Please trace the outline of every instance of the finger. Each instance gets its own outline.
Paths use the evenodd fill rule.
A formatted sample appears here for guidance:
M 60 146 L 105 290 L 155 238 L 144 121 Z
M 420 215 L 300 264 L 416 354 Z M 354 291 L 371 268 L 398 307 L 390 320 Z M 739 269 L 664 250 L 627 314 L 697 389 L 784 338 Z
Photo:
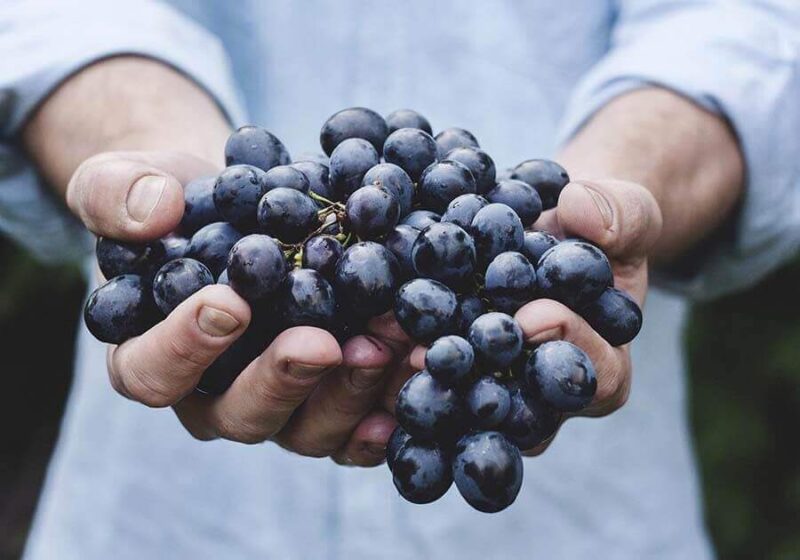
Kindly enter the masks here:
M 397 423 L 391 415 L 381 410 L 375 410 L 363 419 L 345 445 L 331 457 L 340 465 L 369 467 L 376 466 L 384 462 L 387 443 Z
M 274 436 L 286 423 L 295 410 L 318 385 L 325 375 L 342 363 L 342 352 L 333 336 L 324 330 L 312 327 L 295 327 L 282 332 L 265 351 L 242 372 L 224 394 L 215 398 L 192 395 L 180 402 L 175 409 L 187 429 L 198 439 L 210 439 L 217 437 L 245 443 L 259 443 Z
M 412 367 L 417 371 L 421 370 L 425 368 L 425 356 L 427 351 L 427 347 L 419 345 L 412 350 L 409 358 L 409 362 Z
M 565 306 L 552 300 L 542 299 L 527 304 L 518 311 L 515 317 L 523 331 L 526 342 L 534 345 L 553 340 L 564 340 L 572 343 L 581 348 L 590 358 L 594 366 L 597 378 L 597 389 L 591 404 L 579 413 L 580 416 L 603 416 L 619 408 L 626 402 L 630 389 L 630 374 L 631 370 L 630 357 L 627 347 L 616 348 L 611 346 L 579 316 Z
M 404 355 L 412 345 L 412 341 L 395 319 L 393 312 L 389 312 L 373 318 L 369 321 L 367 326 L 369 332 L 380 339 L 385 343 L 390 346 L 397 356 Z
M 205 369 L 244 332 L 250 320 L 250 310 L 246 302 L 227 286 L 213 285 L 204 288 L 183 302 L 161 322 L 142 335 L 109 350 L 108 359 L 108 370 L 112 385 L 117 391 L 134 400 L 153 407 L 162 407 L 174 404 L 194 388 Z
M 560 239 L 564 237 L 563 232 L 558 222 L 558 217 L 555 209 L 550 209 L 542 213 L 534 224 L 532 229 L 535 231 L 544 231 L 549 233 Z
M 174 230 L 179 223 L 183 213 L 184 203 L 182 184 L 197 176 L 214 171 L 210 163 L 185 154 L 158 152 L 110 152 L 92 157 L 82 163 L 73 175 L 67 187 L 66 199 L 69 207 L 84 223 L 88 229 L 96 234 L 123 240 L 141 241 L 160 237 Z
M 411 356 L 407 354 L 401 359 L 387 376 L 382 399 L 382 407 L 394 415 L 396 397 L 408 379 L 422 368 L 415 368 L 411 363 Z
M 324 379 L 307 400 L 296 412 L 281 432 L 274 439 L 281 445 L 299 454 L 318 457 L 328 456 L 342 446 L 364 416 L 372 410 L 382 391 L 385 373 L 393 358 L 393 353 L 387 345 L 372 337 L 359 336 L 348 341 L 342 349 L 343 359 L 342 365 Z

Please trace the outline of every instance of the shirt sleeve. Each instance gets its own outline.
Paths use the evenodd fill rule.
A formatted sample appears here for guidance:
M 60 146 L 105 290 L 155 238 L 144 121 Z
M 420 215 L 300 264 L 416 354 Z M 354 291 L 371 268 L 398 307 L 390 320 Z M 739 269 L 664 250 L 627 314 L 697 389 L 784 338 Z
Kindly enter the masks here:
M 54 2 L 47 0 L 18 0 L 5 2 L 0 13 L 0 159 L 0 230 L 20 242 L 42 260 L 52 262 L 75 259 L 87 251 L 89 237 L 61 203 L 39 179 L 17 144 L 17 137 L 22 125 L 40 103 L 64 80 L 87 65 L 107 57 L 124 54 L 145 56 L 168 64 L 189 77 L 212 96 L 232 122 L 243 121 L 242 105 L 233 82 L 225 52 L 219 39 L 186 16 L 161 2 L 150 0 L 75 0 L 68 2 Z
M 616 96 L 637 88 L 655 85 L 671 89 L 729 120 L 737 134 L 746 164 L 746 191 L 730 235 L 718 235 L 689 274 L 679 269 L 655 271 L 654 279 L 663 286 L 702 300 L 749 286 L 795 254 L 800 244 L 800 68 L 800 3 L 795 0 L 710 1 L 668 0 L 621 0 L 608 54 L 583 78 L 570 102 L 559 138 L 564 143 L 598 110 Z

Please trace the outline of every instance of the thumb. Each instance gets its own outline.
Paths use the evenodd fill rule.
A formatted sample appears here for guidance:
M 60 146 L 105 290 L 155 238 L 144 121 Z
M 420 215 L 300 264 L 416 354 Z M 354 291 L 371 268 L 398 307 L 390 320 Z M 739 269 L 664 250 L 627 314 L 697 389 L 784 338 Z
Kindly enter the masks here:
M 557 208 L 558 223 L 564 234 L 583 238 L 601 247 L 609 257 L 623 261 L 644 258 L 660 236 L 662 225 L 662 215 L 656 199 L 647 189 L 635 183 L 615 180 L 574 180 L 562 190 Z
M 91 157 L 83 162 L 74 173 L 67 187 L 66 199 L 69 207 L 93 233 L 120 240 L 143 241 L 160 237 L 174 230 L 180 222 L 184 207 L 183 184 L 198 176 L 216 171 L 210 162 L 186 154 L 166 152 L 108 152 Z

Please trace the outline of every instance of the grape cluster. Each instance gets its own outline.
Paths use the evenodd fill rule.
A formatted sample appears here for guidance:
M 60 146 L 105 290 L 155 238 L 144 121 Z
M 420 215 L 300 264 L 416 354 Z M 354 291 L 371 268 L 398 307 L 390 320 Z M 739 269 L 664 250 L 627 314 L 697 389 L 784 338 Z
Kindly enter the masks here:
M 430 503 L 444 494 L 454 481 L 465 500 L 479 511 L 497 512 L 511 505 L 523 483 L 521 454 L 552 437 L 563 414 L 582 410 L 593 398 L 597 383 L 592 362 L 580 348 L 561 340 L 526 349 L 514 312 L 537 297 L 555 299 L 576 311 L 612 345 L 627 344 L 641 327 L 641 310 L 629 295 L 614 287 L 610 262 L 599 248 L 581 239 L 560 240 L 532 227 L 542 212 L 555 207 L 560 192 L 569 180 L 566 171 L 553 161 L 530 159 L 499 175 L 493 161 L 470 132 L 459 128 L 444 129 L 434 136 L 429 121 L 413 110 L 398 110 L 384 117 L 366 108 L 348 108 L 333 115 L 323 125 L 319 140 L 325 155 L 305 156 L 293 162 L 282 142 L 260 126 L 244 126 L 232 134 L 225 145 L 226 168 L 217 176 L 196 178 L 184 187 L 185 209 L 178 231 L 152 242 L 134 244 L 100 237 L 95 248 L 100 269 L 108 281 L 91 293 L 83 313 L 88 330 L 101 341 L 118 344 L 145 332 L 197 291 L 213 283 L 227 284 L 250 303 L 254 316 L 248 329 L 204 374 L 196 390 L 214 395 L 224 392 L 236 377 L 283 329 L 304 325 L 328 329 L 342 342 L 365 331 L 368 319 L 391 311 L 409 337 L 427 346 L 424 369 L 409 379 L 397 396 L 395 415 L 399 424 L 387 446 L 387 461 L 400 494 L 413 503 Z

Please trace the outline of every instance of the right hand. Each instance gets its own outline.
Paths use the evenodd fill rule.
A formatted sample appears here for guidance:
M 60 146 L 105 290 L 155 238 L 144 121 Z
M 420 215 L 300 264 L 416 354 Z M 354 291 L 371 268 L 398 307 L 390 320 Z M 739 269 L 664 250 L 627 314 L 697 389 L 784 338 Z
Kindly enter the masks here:
M 215 398 L 193 392 L 204 370 L 247 329 L 250 319 L 249 305 L 225 284 L 206 287 L 182 303 L 174 312 L 143 335 L 109 348 L 107 364 L 112 385 L 120 394 L 151 407 L 172 406 L 184 426 L 195 437 L 202 440 L 221 438 L 252 444 L 270 439 L 297 453 L 318 457 L 332 455 L 340 462 L 365 466 L 376 465 L 383 461 L 385 444 L 396 423 L 390 415 L 374 407 L 383 392 L 385 371 L 408 352 L 405 341 L 382 340 L 373 336 L 356 336 L 340 348 L 331 333 L 312 327 L 296 327 L 281 333 L 259 357 L 249 364 L 225 393 Z M 91 157 L 81 164 L 70 179 L 67 190 L 67 204 L 92 233 L 120 240 L 143 241 L 159 238 L 175 230 L 183 214 L 183 184 L 196 177 L 217 171 L 211 163 L 183 153 L 155 152 L 109 152 Z

